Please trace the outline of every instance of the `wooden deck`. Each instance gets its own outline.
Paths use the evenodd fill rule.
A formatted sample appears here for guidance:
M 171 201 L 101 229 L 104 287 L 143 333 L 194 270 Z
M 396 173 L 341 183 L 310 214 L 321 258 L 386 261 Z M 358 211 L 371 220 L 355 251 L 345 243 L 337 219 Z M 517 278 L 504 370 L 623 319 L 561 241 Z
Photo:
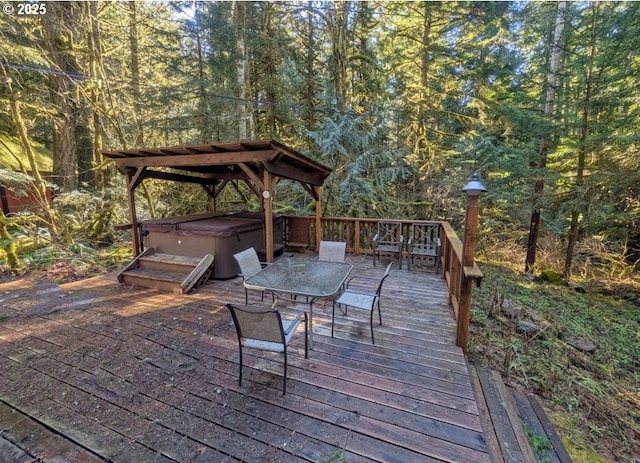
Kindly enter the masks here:
M 349 319 L 337 317 L 336 336 L 331 338 L 331 303 L 314 304 L 314 349 L 305 360 L 301 335 L 293 343 L 286 397 L 281 392 L 282 356 L 247 349 L 244 387 L 238 387 L 238 349 L 231 317 L 222 304 L 226 301 L 244 302 L 241 279 L 209 282 L 194 295 L 178 295 L 120 285 L 113 274 L 61 286 L 20 281 L 0 285 L 0 461 L 23 462 L 56 457 L 68 462 L 249 462 L 264 463 L 287 462 L 432 462 L 481 463 L 490 461 L 465 357 L 455 345 L 455 324 L 443 280 L 432 272 L 393 269 L 382 293 L 383 325 L 375 327 L 376 345 L 371 345 L 368 323 L 356 309 L 349 312 Z M 383 271 L 383 266 L 373 267 L 370 259 L 353 259 L 355 275 L 376 275 Z M 251 301 L 260 300 L 256 293 L 251 293 Z

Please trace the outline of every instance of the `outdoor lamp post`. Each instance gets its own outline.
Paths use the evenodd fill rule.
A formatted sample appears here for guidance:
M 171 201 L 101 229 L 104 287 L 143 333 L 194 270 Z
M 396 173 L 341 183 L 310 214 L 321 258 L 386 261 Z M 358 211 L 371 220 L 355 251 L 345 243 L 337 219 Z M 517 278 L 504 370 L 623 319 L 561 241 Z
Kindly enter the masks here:
M 468 330 L 470 318 L 471 292 L 473 279 L 481 278 L 481 274 L 477 274 L 473 269 L 476 244 L 476 234 L 478 222 L 478 199 L 481 194 L 487 191 L 475 171 L 470 180 L 462 189 L 468 198 L 466 211 L 463 241 L 462 264 L 463 268 L 460 274 L 460 289 L 459 308 L 457 324 L 457 345 L 466 352 L 468 343 Z

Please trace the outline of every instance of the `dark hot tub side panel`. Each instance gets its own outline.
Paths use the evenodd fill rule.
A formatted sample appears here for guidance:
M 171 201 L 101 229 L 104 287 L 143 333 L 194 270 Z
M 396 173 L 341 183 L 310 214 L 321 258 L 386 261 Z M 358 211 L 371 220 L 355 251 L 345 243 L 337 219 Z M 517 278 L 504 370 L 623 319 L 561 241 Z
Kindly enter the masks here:
M 232 255 L 253 246 L 258 251 L 265 249 L 264 217 L 259 213 L 244 212 L 244 213 L 223 214 L 217 213 L 149 220 L 141 223 L 141 230 L 143 235 L 145 248 L 154 247 L 158 253 L 174 254 L 191 257 L 202 257 L 208 253 L 214 255 L 214 271 L 212 277 L 218 279 L 233 278 L 240 272 Z M 283 245 L 283 218 L 274 216 L 273 224 L 274 246 Z

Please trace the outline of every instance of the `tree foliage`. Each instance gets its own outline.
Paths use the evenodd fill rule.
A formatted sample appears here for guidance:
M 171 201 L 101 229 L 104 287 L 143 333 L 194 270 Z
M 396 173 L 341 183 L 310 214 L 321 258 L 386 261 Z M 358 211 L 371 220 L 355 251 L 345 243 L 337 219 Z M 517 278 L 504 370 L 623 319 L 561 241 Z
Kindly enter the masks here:
M 446 218 L 460 224 L 462 203 L 458 190 L 475 168 L 490 187 L 485 200 L 487 230 L 499 233 L 509 229 L 521 241 L 528 226 L 527 209 L 541 208 L 543 233 L 568 237 L 598 236 L 622 247 L 638 247 L 638 122 L 639 6 L 634 2 L 568 3 L 556 104 L 550 118 L 542 116 L 557 5 L 553 3 L 459 2 L 242 2 L 159 2 L 101 1 L 47 4 L 47 13 L 38 17 L 1 16 L 0 27 L 4 82 L 0 94 L 0 130 L 12 139 L 20 133 L 9 107 L 13 97 L 30 140 L 51 150 L 53 161 L 53 180 L 66 192 L 81 188 L 99 195 L 121 180 L 99 154 L 103 149 L 171 145 L 238 139 L 239 128 L 246 123 L 248 137 L 281 139 L 331 166 L 336 171 L 324 189 L 327 214 L 433 218 Z M 171 209 L 162 205 L 178 193 L 173 185 L 148 185 L 149 215 Z M 311 203 L 295 185 L 280 185 L 281 196 L 292 198 L 282 209 L 305 212 Z M 536 169 L 541 138 L 549 136 L 547 169 Z M 536 181 L 545 182 L 544 194 L 531 200 Z M 202 192 L 196 189 L 197 204 L 206 202 Z M 566 259 L 570 269 L 572 250 Z

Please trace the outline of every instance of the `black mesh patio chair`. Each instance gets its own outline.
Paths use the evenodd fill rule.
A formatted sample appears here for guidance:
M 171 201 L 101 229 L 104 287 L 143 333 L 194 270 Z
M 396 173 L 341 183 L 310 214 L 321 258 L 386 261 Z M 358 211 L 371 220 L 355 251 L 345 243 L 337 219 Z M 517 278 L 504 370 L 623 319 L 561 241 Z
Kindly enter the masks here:
M 305 358 L 308 358 L 308 321 L 306 312 L 298 311 L 294 319 L 283 319 L 279 311 L 271 308 L 257 306 L 237 305 L 227 303 L 226 306 L 231 313 L 237 334 L 239 346 L 239 385 L 242 386 L 243 360 L 243 348 L 251 348 L 275 352 L 284 353 L 283 396 L 286 392 L 288 353 L 287 348 L 299 324 L 304 320 L 305 352 Z
M 345 305 L 344 315 L 347 316 L 348 307 L 369 311 L 372 343 L 375 344 L 373 325 L 373 314 L 377 305 L 380 326 L 382 324 L 380 304 L 380 300 L 382 288 L 384 282 L 388 276 L 393 262 L 390 262 L 385 271 L 379 279 L 374 279 L 357 276 L 352 277 L 347 283 L 347 288 L 333 301 L 332 316 L 332 338 L 334 335 L 335 313 L 336 304 L 340 307 Z M 370 288 L 370 291 L 364 290 L 355 290 L 348 287 L 353 282 L 363 283 Z

